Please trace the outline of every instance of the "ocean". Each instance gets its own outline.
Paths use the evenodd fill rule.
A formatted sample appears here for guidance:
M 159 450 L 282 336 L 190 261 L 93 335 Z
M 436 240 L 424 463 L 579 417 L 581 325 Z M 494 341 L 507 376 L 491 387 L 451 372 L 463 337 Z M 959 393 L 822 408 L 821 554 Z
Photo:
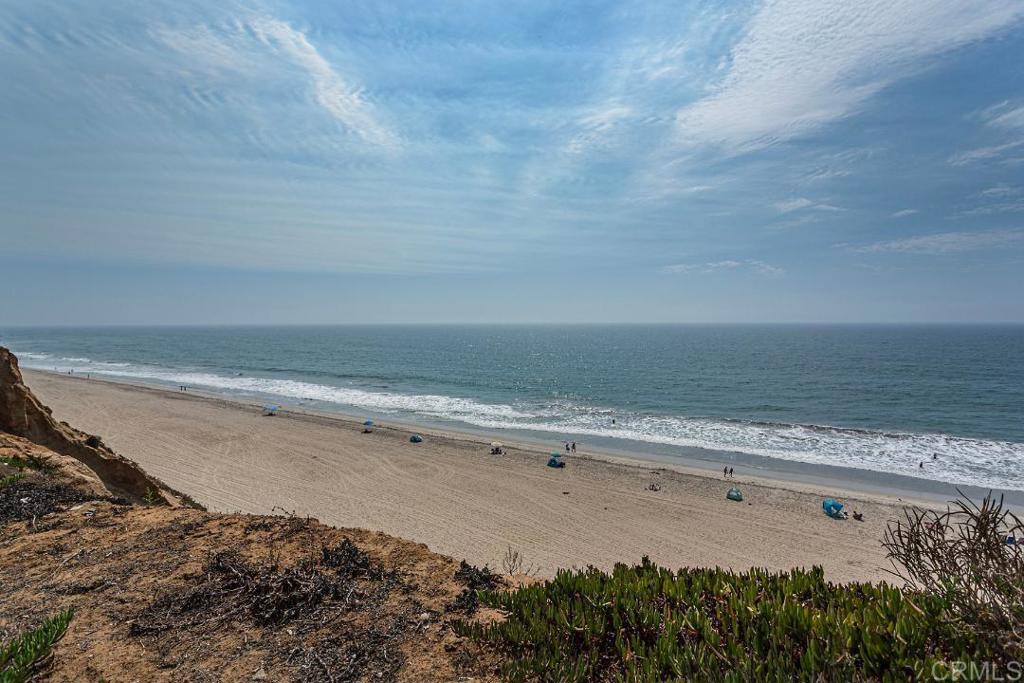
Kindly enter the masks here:
M 1024 326 L 748 325 L 645 325 L 516 326 L 401 326 L 0 328 L 0 343 L 15 351 L 23 366 L 168 386 L 184 385 L 227 396 L 494 433 L 525 434 L 557 444 L 565 440 L 611 444 L 625 450 L 719 460 L 721 454 L 741 454 L 769 461 L 825 465 L 997 489 L 1024 490 Z

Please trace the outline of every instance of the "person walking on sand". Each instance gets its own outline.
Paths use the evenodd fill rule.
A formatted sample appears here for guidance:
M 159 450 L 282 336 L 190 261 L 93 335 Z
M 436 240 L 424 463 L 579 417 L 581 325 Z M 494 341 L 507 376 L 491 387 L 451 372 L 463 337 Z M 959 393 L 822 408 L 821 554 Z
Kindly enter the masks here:
M 572 442 L 571 445 L 571 452 L 574 453 L 576 452 L 576 442 Z
M 732 478 L 734 477 L 734 471 L 732 467 L 730 467 L 729 470 L 729 477 Z
M 727 467 L 723 467 L 723 478 L 727 478 L 728 476 L 728 467 L 726 466 Z

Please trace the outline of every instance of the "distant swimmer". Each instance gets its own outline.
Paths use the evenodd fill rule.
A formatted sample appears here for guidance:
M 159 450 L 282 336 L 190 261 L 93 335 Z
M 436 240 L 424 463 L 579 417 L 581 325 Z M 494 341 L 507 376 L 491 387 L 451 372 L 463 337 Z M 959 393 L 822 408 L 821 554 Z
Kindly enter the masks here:
M 919 468 L 922 469 L 923 469 L 924 465 L 923 461 L 922 460 L 919 464 Z
M 612 425 L 615 425 L 616 424 L 616 420 L 613 418 L 611 422 L 612 422 Z
M 933 460 L 937 460 L 938 455 L 936 454 L 938 453 L 933 453 Z

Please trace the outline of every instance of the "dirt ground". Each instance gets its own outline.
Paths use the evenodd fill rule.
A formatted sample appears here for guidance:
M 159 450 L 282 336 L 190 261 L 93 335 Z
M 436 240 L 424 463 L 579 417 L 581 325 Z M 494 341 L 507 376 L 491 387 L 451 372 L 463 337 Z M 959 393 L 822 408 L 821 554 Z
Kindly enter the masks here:
M 455 636 L 449 626 L 456 618 L 492 618 L 480 613 L 470 617 L 461 606 L 467 582 L 457 563 L 418 544 L 369 531 L 331 528 L 309 518 L 212 513 L 186 508 L 133 506 L 101 493 L 88 481 L 79 487 L 72 473 L 57 467 L 45 472 L 0 464 L 0 479 L 19 472 L 18 488 L 0 488 L 0 498 L 10 512 L 0 520 L 0 641 L 6 641 L 62 609 L 72 607 L 76 613 L 49 666 L 49 680 L 61 682 L 180 681 L 480 681 L 493 679 L 495 666 L 470 643 Z M 0 456 L 24 455 L 34 447 L 0 440 Z

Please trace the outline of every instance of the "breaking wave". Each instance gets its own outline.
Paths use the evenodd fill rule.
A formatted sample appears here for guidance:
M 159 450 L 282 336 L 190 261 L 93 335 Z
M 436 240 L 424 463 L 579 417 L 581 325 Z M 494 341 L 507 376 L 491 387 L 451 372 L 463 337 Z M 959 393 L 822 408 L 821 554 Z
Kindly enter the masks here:
M 174 385 L 182 384 L 231 395 L 313 402 L 367 411 L 459 422 L 481 428 L 527 430 L 580 439 L 590 436 L 714 451 L 736 452 L 804 463 L 840 466 L 912 476 L 958 484 L 1024 490 L 1024 444 L 1004 441 L 966 438 L 937 433 L 901 433 L 811 425 L 700 417 L 645 415 L 563 401 L 506 404 L 428 393 L 417 394 L 330 385 L 291 379 L 219 374 L 212 372 L 48 356 L 42 353 L 19 353 L 25 367 L 64 370 Z M 925 471 L 917 467 L 920 461 L 927 462 Z

